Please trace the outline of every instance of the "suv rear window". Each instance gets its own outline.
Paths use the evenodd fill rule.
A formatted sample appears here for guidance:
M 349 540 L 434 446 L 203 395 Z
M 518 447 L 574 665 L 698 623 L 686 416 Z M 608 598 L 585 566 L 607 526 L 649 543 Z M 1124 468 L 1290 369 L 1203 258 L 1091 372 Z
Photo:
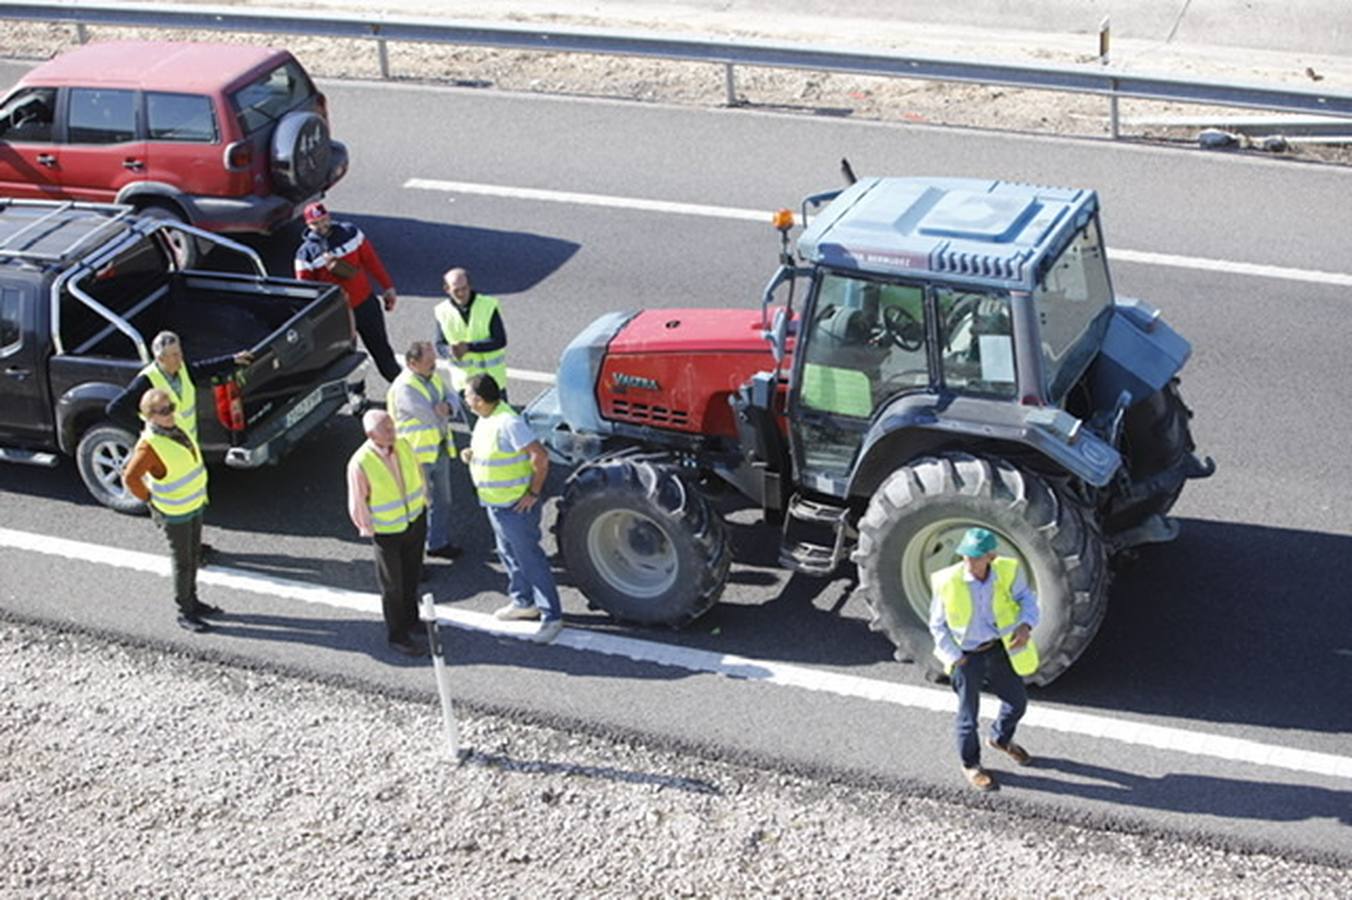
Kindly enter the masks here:
M 313 85 L 299 63 L 293 60 L 280 65 L 253 82 L 233 92 L 230 96 L 239 118 L 241 129 L 245 134 L 249 134 L 269 123 L 278 120 L 287 112 L 295 108 L 315 94 Z
M 214 143 L 218 140 L 216 123 L 211 99 L 205 96 L 188 94 L 149 92 L 146 96 L 148 135 L 151 140 Z

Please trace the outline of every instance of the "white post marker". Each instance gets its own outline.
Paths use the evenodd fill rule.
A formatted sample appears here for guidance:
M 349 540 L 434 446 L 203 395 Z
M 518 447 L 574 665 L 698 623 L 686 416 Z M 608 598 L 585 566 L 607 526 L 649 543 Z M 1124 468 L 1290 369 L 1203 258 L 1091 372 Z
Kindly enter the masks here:
M 423 593 L 419 616 L 426 625 L 441 706 L 448 753 L 452 761 L 460 762 L 460 749 L 458 728 L 451 701 L 449 674 L 445 661 L 436 611 L 432 592 Z

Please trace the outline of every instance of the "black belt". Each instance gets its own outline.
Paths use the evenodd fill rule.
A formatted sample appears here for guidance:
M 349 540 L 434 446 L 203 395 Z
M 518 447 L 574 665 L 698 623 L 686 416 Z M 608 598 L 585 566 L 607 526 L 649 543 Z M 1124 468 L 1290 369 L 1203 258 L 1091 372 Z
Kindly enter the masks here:
M 965 652 L 974 653 L 983 653 L 993 649 L 1000 644 L 999 639 L 993 639 L 979 645 L 971 650 Z

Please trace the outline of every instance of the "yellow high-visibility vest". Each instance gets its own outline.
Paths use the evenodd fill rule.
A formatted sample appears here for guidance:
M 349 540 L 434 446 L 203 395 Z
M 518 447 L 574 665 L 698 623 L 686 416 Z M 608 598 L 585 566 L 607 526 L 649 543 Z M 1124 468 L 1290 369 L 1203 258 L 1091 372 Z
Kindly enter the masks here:
M 487 506 L 500 507 L 511 507 L 528 491 L 533 475 L 533 468 L 529 455 L 524 449 L 510 453 L 502 451 L 499 446 L 499 436 L 503 427 L 516 416 L 515 410 L 501 401 L 491 415 L 479 418 L 475 425 L 471 441 L 472 456 L 470 465 L 471 477 L 481 502 Z
M 491 337 L 490 327 L 493 316 L 499 311 L 499 301 L 493 296 L 478 294 L 471 305 L 468 323 L 457 306 L 449 299 L 438 304 L 434 309 L 434 315 L 448 344 L 479 342 Z M 507 376 L 506 347 L 500 350 L 485 352 L 468 351 L 459 359 L 452 357 L 449 361 L 453 389 L 463 391 L 470 376 L 483 372 L 491 375 L 500 387 L 505 389 Z
M 424 379 L 410 369 L 405 368 L 387 390 L 386 408 L 394 419 L 398 436 L 408 441 L 420 463 L 424 465 L 433 464 L 436 460 L 439 446 L 444 444 L 448 454 L 454 457 L 456 450 L 453 434 L 447 427 L 444 434 L 436 422 L 428 423 L 414 417 L 403 415 L 397 408 L 396 395 L 400 387 L 407 385 L 412 387 L 432 404 L 446 401 L 446 395 L 439 376 L 435 372 L 430 379 Z
M 165 477 L 158 479 L 148 473 L 145 479 L 151 495 L 151 505 L 162 514 L 173 516 L 184 516 L 195 512 L 208 504 L 207 475 L 196 439 L 190 434 L 191 450 L 174 439 L 147 430 L 141 435 L 154 451 L 166 468 Z
M 414 452 L 407 441 L 396 437 L 395 450 L 404 484 L 403 492 L 376 447 L 368 442 L 356 451 L 359 466 L 368 479 L 370 494 L 367 500 L 372 517 L 375 534 L 396 534 L 407 530 L 423 511 L 426 505 L 423 473 Z
M 1013 669 L 1018 675 L 1026 677 L 1036 672 L 1040 661 L 1036 647 L 1031 637 L 1024 646 L 1016 650 L 1009 648 L 1019 621 L 1020 607 L 1013 597 L 1012 590 L 1019 567 L 1018 560 L 998 556 L 992 563 L 992 577 L 996 578 L 992 593 L 992 606 L 997 630 L 1008 654 Z M 933 593 L 940 598 L 944 606 L 946 623 L 956 642 L 960 647 L 973 615 L 972 596 L 964 576 L 965 564 L 959 563 L 936 572 L 930 577 Z
M 179 371 L 179 381 L 182 393 L 176 392 L 172 387 L 168 378 L 156 362 L 153 361 L 141 370 L 140 374 L 147 377 L 155 388 L 165 391 L 174 399 L 176 424 L 186 432 L 194 441 L 198 441 L 196 399 L 196 390 L 186 363 L 182 364 Z

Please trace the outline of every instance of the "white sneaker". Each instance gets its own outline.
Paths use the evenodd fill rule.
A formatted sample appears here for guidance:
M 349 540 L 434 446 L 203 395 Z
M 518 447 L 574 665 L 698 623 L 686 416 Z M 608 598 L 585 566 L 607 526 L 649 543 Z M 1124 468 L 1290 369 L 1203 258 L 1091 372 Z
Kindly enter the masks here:
M 493 612 L 496 619 L 505 621 L 514 620 L 536 620 L 540 618 L 541 613 L 538 607 L 532 606 L 524 607 L 509 603 Z
M 559 635 L 563 629 L 564 625 L 562 619 L 555 619 L 542 622 L 534 633 L 530 636 L 530 640 L 536 643 L 545 644 L 552 643 Z

